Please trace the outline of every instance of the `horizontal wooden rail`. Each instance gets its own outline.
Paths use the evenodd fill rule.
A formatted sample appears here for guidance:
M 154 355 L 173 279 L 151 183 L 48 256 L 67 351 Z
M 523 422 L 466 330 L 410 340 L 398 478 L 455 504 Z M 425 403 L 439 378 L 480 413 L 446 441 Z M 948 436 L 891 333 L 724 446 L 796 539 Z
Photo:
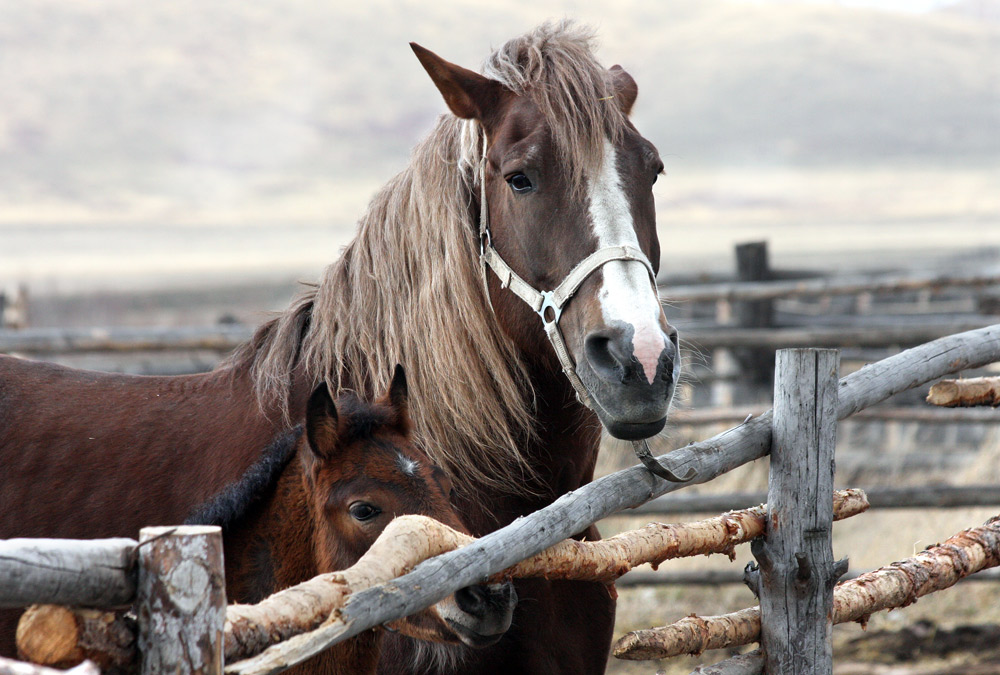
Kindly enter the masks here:
M 105 328 L 0 330 L 0 353 L 19 353 L 39 355 L 85 353 L 120 353 L 141 351 L 232 350 L 250 338 L 254 329 L 244 325 L 172 328 Z M 860 348 L 915 345 L 959 332 L 981 328 L 990 323 L 991 317 L 978 321 L 933 319 L 916 325 L 792 327 L 780 328 L 696 327 L 681 332 L 683 345 L 701 350 L 741 347 L 759 347 L 771 349 L 801 347 Z
M 203 349 L 221 351 L 228 351 L 248 340 L 253 331 L 252 327 L 241 325 L 174 328 L 122 328 L 44 329 L 0 330 L 0 353 L 59 354 L 86 352 L 114 352 L 188 350 Z
M 841 327 L 833 326 L 801 328 L 741 328 L 737 327 L 701 328 L 681 331 L 681 340 L 685 345 L 702 350 L 742 347 L 763 347 L 774 349 L 803 347 L 844 348 L 879 347 L 891 345 L 909 346 L 934 340 L 958 332 L 973 330 L 984 327 L 990 320 L 970 322 L 937 319 L 915 326 L 909 325 L 857 327 Z
M 865 488 L 871 509 L 886 508 L 947 508 L 1000 506 L 1000 485 L 971 485 L 967 486 L 927 486 L 907 488 Z M 663 515 L 715 513 L 747 508 L 767 501 L 767 491 L 758 492 L 715 494 L 673 494 L 657 498 L 618 515 Z
M 132 603 L 136 592 L 135 554 L 137 542 L 129 538 L 91 540 L 45 539 L 18 539 L 0 540 L 0 607 L 22 607 L 37 603 L 95 607 L 113 607 Z
M 630 587 L 664 585 L 699 586 L 739 585 L 745 583 L 743 572 L 736 569 L 679 571 L 669 572 L 656 572 L 643 569 L 638 569 L 629 572 L 614 582 L 618 589 Z M 961 579 L 961 583 L 972 582 L 1000 582 L 1000 569 L 990 568 Z M 854 579 L 865 573 L 864 571 L 851 571 L 839 578 L 842 580 Z
M 924 424 L 1000 424 L 1000 411 L 989 409 L 944 409 L 924 407 L 893 406 L 895 407 L 878 407 L 858 412 L 849 419 L 858 420 L 889 422 L 914 422 Z M 668 425 L 701 425 L 725 423 L 729 424 L 741 422 L 766 412 L 766 408 L 758 406 L 744 406 L 742 407 L 722 407 L 688 410 L 675 410 L 670 413 Z
M 877 293 L 957 287 L 986 287 L 1000 283 L 1000 274 L 985 274 L 961 275 L 931 274 L 901 276 L 871 275 L 828 277 L 782 281 L 724 283 L 659 287 L 660 294 L 664 301 L 670 303 L 681 301 L 694 302 L 708 302 L 721 300 L 742 301 L 830 295 L 844 295 L 865 292 Z

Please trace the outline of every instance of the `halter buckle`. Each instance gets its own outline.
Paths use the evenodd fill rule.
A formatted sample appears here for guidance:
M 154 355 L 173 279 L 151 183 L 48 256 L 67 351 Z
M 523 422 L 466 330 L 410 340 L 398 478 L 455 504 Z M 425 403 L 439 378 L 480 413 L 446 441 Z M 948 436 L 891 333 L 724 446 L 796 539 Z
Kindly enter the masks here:
M 544 325 L 557 324 L 561 316 L 562 308 L 554 300 L 554 291 L 540 291 L 539 294 L 542 298 L 542 302 L 541 306 L 537 312 L 542 320 Z M 552 309 L 552 317 L 551 321 L 547 316 L 547 310 Z
M 487 249 L 492 248 L 492 241 L 490 231 L 488 228 L 480 232 L 480 256 L 483 257 Z

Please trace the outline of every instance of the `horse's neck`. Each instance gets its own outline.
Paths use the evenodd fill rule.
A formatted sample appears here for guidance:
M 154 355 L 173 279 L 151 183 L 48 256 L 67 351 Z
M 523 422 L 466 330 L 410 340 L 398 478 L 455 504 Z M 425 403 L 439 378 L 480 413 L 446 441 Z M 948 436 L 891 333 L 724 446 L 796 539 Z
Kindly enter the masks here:
M 317 574 L 314 555 L 311 545 L 313 534 L 307 499 L 302 480 L 301 464 L 297 457 L 292 457 L 272 490 L 250 509 L 240 521 L 229 527 L 225 534 L 225 551 L 227 590 L 230 600 L 238 602 L 258 602 L 272 593 L 313 577 Z
M 558 370 L 532 369 L 536 406 L 536 437 L 529 442 L 525 453 L 534 464 L 540 485 L 534 493 L 525 495 L 491 494 L 489 499 L 481 499 L 481 490 L 489 488 L 477 488 L 477 498 L 458 505 L 468 526 L 476 535 L 480 536 L 512 522 L 516 518 L 547 506 L 558 497 L 592 481 L 600 442 L 601 428 L 596 416 L 578 404 L 571 386 Z

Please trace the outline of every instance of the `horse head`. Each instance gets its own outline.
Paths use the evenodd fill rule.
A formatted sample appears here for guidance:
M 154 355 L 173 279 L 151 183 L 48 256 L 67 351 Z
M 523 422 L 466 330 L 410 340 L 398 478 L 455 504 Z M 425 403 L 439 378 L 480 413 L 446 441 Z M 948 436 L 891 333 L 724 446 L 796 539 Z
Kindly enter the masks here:
M 412 48 L 454 115 L 469 121 L 469 158 L 477 193 L 472 197 L 489 299 L 504 332 L 525 353 L 564 371 L 582 403 L 593 409 L 607 430 L 615 437 L 633 440 L 651 437 L 663 428 L 679 371 L 677 335 L 663 314 L 655 283 L 660 255 L 652 187 L 664 167 L 654 146 L 639 133 L 628 118 L 637 94 L 637 83 L 620 67 L 600 68 L 586 50 L 564 56 L 557 66 L 529 50 L 502 49 L 486 64 L 487 77 L 447 61 L 414 43 Z
M 314 543 L 318 572 L 341 570 L 357 562 L 395 516 L 409 514 L 426 515 L 462 532 L 468 533 L 450 502 L 451 479 L 411 442 L 407 403 L 407 387 L 403 369 L 398 365 L 387 393 L 373 404 L 361 403 L 352 397 L 340 397 L 338 406 L 322 383 L 308 400 L 303 442 L 309 450 L 300 452 L 315 530 Z M 509 627 L 517 598 L 512 584 L 508 582 L 464 588 L 435 605 L 436 612 L 424 612 L 395 623 L 392 628 L 412 637 L 479 648 L 495 643 Z

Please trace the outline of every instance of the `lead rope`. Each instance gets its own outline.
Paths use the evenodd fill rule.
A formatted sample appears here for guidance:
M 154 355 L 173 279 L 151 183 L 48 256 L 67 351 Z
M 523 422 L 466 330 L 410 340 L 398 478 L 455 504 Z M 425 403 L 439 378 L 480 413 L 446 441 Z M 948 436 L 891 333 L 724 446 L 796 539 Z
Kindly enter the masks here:
M 493 270 L 500 281 L 502 288 L 507 288 L 529 305 L 541 318 L 545 332 L 555 352 L 563 371 L 573 388 L 580 403 L 593 411 L 599 404 L 591 396 L 577 374 L 575 366 L 558 324 L 564 306 L 590 274 L 612 260 L 630 260 L 642 263 L 647 270 L 655 286 L 655 275 L 645 254 L 637 248 L 625 245 L 608 247 L 597 250 L 579 263 L 553 291 L 538 291 L 518 275 L 502 258 L 492 244 L 486 195 L 487 139 L 484 131 L 482 137 L 483 149 L 479 169 L 480 195 L 480 265 L 483 290 L 491 310 L 495 312 L 489 295 L 487 267 Z M 653 456 L 646 440 L 632 441 L 634 452 L 643 465 L 654 474 L 670 482 L 690 482 L 697 472 L 692 467 L 681 477 L 658 462 Z

